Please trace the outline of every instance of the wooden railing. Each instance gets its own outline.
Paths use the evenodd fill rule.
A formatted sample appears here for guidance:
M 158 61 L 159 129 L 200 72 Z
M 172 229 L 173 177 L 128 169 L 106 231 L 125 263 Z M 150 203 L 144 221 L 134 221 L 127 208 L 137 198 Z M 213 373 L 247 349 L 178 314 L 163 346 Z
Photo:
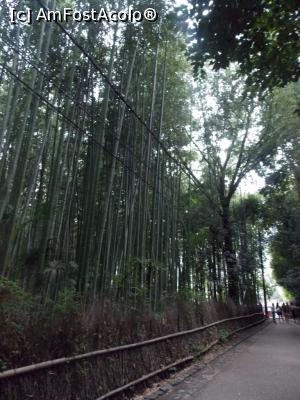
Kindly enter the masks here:
M 182 331 L 151 339 L 139 342 L 90 352 L 69 357 L 64 357 L 35 364 L 5 371 L 0 374 L 0 385 L 12 379 L 15 383 L 18 377 L 22 379 L 22 376 L 31 375 L 43 370 L 49 370 L 53 371 L 60 366 L 68 366 L 73 363 L 83 360 L 96 359 L 107 357 L 118 354 L 172 340 L 203 332 L 210 329 L 221 325 L 227 323 L 255 318 L 256 321 L 229 332 L 228 335 L 231 335 L 240 331 L 261 323 L 265 320 L 263 313 L 254 313 L 252 314 L 229 318 L 214 322 L 207 325 L 188 330 Z M 96 400 L 103 400 L 113 396 L 135 385 L 163 372 L 180 365 L 191 361 L 201 353 L 205 352 L 219 341 L 219 338 L 211 343 L 207 347 L 196 354 L 190 355 L 141 377 L 102 395 Z M 2 398 L 0 393 L 0 399 Z

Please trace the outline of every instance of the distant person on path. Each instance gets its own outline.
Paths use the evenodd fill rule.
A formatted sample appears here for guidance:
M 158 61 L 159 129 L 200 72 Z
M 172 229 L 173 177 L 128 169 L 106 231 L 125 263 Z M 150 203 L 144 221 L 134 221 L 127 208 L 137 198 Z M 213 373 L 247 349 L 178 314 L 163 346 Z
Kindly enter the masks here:
M 279 318 L 279 322 L 282 321 L 283 321 L 282 315 L 282 311 L 279 305 L 279 303 L 277 303 L 276 306 L 276 314 L 277 314 Z
M 272 314 L 272 318 L 274 323 L 276 323 L 275 312 L 275 306 L 273 302 L 271 308 Z
M 290 304 L 289 306 L 288 302 L 286 302 L 286 307 L 288 319 L 290 318 L 291 309 L 290 308 Z
M 296 321 L 296 313 L 294 305 L 291 305 L 291 309 L 292 317 L 294 321 L 295 323 Z
M 281 308 L 283 316 L 283 320 L 287 322 L 288 322 L 288 310 L 287 306 L 283 301 Z

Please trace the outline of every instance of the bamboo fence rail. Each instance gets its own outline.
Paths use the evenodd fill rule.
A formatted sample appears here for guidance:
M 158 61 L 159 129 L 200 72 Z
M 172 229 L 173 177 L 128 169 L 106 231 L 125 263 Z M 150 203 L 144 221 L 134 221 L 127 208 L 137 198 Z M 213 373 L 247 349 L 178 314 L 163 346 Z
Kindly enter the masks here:
M 44 369 L 52 369 L 58 365 L 67 364 L 77 361 L 90 358 L 102 357 L 128 350 L 143 347 L 175 338 L 188 335 L 206 330 L 210 328 L 227 322 L 250 318 L 259 315 L 265 315 L 262 313 L 252 313 L 252 314 L 229 318 L 214 322 L 207 325 L 188 330 L 178 332 L 140 342 L 115 347 L 106 349 L 98 350 L 86 353 L 68 357 L 64 357 L 35 364 L 5 371 L 0 374 L 0 380 L 12 378 L 21 375 L 27 374 Z

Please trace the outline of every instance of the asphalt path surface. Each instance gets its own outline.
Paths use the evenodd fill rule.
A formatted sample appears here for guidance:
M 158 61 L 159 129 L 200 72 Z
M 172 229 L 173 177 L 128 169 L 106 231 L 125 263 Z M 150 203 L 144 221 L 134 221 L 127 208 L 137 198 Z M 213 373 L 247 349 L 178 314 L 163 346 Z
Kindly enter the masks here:
M 168 393 L 160 397 L 161 400 L 300 400 L 300 325 L 291 322 L 271 324 L 261 331 L 235 347 L 209 364 L 203 369 L 176 386 Z

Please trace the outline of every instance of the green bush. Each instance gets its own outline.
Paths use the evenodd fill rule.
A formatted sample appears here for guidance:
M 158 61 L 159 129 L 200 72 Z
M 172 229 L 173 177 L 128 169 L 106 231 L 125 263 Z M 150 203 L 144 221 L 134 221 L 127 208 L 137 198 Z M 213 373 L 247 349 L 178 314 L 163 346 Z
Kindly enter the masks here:
M 220 328 L 219 335 L 219 339 L 221 342 L 225 342 L 228 338 L 229 337 L 229 333 L 226 329 L 222 328 L 221 330 Z

